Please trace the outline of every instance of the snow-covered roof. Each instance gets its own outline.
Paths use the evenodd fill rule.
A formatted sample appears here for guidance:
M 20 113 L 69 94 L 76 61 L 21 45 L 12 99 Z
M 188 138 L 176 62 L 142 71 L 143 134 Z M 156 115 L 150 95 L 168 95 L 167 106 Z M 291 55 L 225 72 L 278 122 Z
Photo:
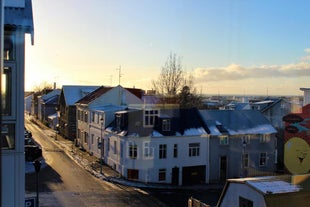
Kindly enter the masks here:
M 46 94 L 41 96 L 41 99 L 45 101 L 46 101 L 55 96 L 60 95 L 61 91 L 60 89 L 54 89 L 54 90 Z
M 229 135 L 248 134 L 267 134 L 276 133 L 276 129 L 272 126 L 270 122 L 264 117 L 262 113 L 256 110 L 200 110 L 200 115 L 201 113 L 202 118 L 210 131 L 210 135 L 220 135 L 224 133 Z
M 23 4 L 18 5 L 8 1 L 5 1 L 4 14 L 4 25 L 6 26 L 15 27 L 19 27 L 23 29 L 26 33 L 30 33 L 31 35 L 32 44 L 33 44 L 34 34 L 34 27 L 33 20 L 32 5 L 31 0 L 25 0 Z
M 270 193 L 274 194 L 283 193 L 294 192 L 298 192 L 300 189 L 300 187 L 296 185 L 280 180 L 261 180 L 263 181 L 258 180 L 254 180 L 252 181 L 247 181 L 247 183 L 251 186 L 264 193 L 265 194 L 270 194 Z
M 66 85 L 62 88 L 64 96 L 66 103 L 66 105 L 74 105 L 76 101 L 80 100 L 82 98 L 91 92 L 95 90 L 101 86 L 90 86 L 72 85 Z

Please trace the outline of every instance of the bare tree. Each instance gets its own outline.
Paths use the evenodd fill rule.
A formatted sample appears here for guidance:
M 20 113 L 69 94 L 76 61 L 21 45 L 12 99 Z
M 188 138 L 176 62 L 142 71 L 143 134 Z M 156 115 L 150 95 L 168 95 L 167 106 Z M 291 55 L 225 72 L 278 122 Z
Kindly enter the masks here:
M 183 86 L 185 81 L 184 76 L 184 71 L 183 73 L 181 62 L 179 57 L 178 60 L 176 54 L 174 54 L 170 53 L 165 64 L 162 68 L 161 73 L 158 79 L 152 81 L 153 89 L 156 90 L 156 93 L 167 96 L 176 96 L 178 92 L 182 89 Z

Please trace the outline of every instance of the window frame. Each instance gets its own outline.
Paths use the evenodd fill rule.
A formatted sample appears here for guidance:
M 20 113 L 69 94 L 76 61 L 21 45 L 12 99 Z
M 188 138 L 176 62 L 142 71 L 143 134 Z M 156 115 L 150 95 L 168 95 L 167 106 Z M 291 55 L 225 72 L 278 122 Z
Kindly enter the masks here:
M 228 135 L 220 135 L 219 138 L 219 144 L 222 145 L 229 145 L 229 139 Z
M 267 165 L 267 152 L 260 152 L 259 157 L 259 167 L 266 167 Z M 262 162 L 263 161 L 265 162 Z
M 166 181 L 166 173 L 167 173 L 165 168 L 161 168 L 163 169 L 159 169 L 158 172 L 158 181 Z
M 155 126 L 158 122 L 159 113 L 160 113 L 159 109 L 145 109 L 143 112 L 143 123 L 144 127 L 151 127 Z
M 166 159 L 167 157 L 167 144 L 160 144 L 159 147 L 159 159 Z
M 189 157 L 199 157 L 200 155 L 200 143 L 189 143 L 188 146 L 188 153 Z
M 128 145 L 128 158 L 133 159 L 137 159 L 138 157 L 138 148 L 137 144 L 133 143 L 134 142 L 129 142 Z
M 163 119 L 162 122 L 162 131 L 170 131 L 171 129 L 171 120 L 169 119 Z

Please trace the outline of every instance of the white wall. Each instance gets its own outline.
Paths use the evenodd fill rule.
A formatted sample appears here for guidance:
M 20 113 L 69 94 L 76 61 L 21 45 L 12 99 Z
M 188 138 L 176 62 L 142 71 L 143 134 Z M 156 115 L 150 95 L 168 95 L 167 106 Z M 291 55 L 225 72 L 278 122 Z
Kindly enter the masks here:
M 247 185 L 243 183 L 238 183 L 230 182 L 228 188 L 220 205 L 219 207 L 235 206 L 239 206 L 239 198 L 240 196 L 246 199 L 253 201 L 253 207 L 266 207 L 265 201 L 263 195 L 257 191 Z
M 209 160 L 208 156 L 209 152 L 209 138 L 197 136 L 187 137 L 152 137 L 154 138 L 146 137 L 125 137 L 119 138 L 119 136 L 112 135 L 110 138 L 110 149 L 108 153 L 108 165 L 112 166 L 116 166 L 116 170 L 125 177 L 127 177 L 127 169 L 139 169 L 139 181 L 146 182 L 156 182 L 171 183 L 172 168 L 179 167 L 179 183 L 182 184 L 182 167 L 193 166 L 206 165 L 206 181 L 208 184 L 209 170 Z M 194 157 L 189 157 L 188 152 L 188 147 L 189 143 L 200 143 L 200 156 Z M 138 152 L 137 159 L 132 159 L 128 157 L 128 147 L 130 142 L 136 144 L 138 148 Z M 159 144 L 167 144 L 167 155 L 166 159 L 159 159 Z M 143 156 L 144 145 L 148 141 L 151 150 L 153 151 L 153 158 Z M 158 181 L 158 171 L 163 168 L 166 169 L 166 181 Z M 173 157 L 174 144 L 178 144 L 178 158 Z M 116 153 L 114 153 L 114 142 L 116 142 Z

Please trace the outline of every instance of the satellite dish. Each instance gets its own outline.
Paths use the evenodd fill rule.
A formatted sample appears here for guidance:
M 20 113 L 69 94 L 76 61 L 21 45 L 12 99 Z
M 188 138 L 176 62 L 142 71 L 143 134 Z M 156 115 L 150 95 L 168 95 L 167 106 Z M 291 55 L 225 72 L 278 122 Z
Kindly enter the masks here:
M 293 174 L 305 174 L 310 172 L 310 147 L 308 143 L 303 139 L 298 137 L 293 137 L 287 141 L 284 147 L 284 163 L 287 169 Z

